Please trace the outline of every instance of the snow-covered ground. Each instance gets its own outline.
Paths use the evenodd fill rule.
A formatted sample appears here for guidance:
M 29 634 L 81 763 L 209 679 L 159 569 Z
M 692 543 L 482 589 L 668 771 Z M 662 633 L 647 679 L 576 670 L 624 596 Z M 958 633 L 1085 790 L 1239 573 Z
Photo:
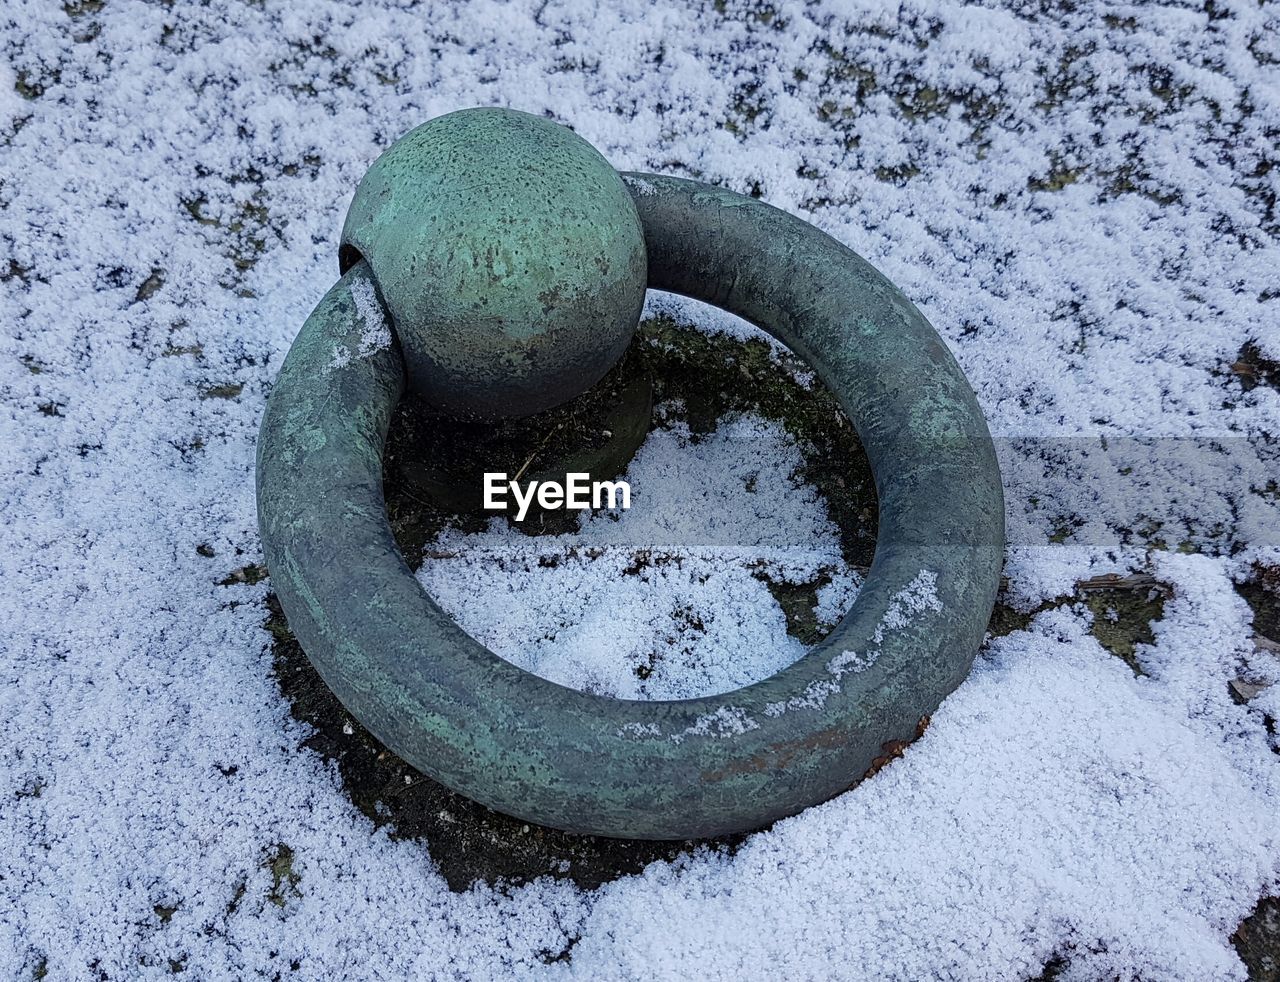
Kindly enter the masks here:
M 589 512 L 578 533 L 531 537 L 503 521 L 494 521 L 483 535 L 443 534 L 430 548 L 419 579 L 466 630 L 492 650 L 532 672 L 565 685 L 624 699 L 680 699 L 726 692 L 774 674 L 803 655 L 805 648 L 787 633 L 784 613 L 771 595 L 763 577 L 788 584 L 828 580 L 817 592 L 819 623 L 832 627 L 852 605 L 860 576 L 846 565 L 821 499 L 793 477 L 804 462 L 797 447 L 777 422 L 741 417 L 723 420 L 717 430 L 692 446 L 685 425 L 654 430 L 626 472 L 637 493 L 631 510 Z
M 471 104 L 505 104 L 569 122 L 620 168 L 667 171 L 750 191 L 821 226 L 873 261 L 924 309 L 966 370 L 998 437 L 1273 441 L 1280 432 L 1280 393 L 1230 370 L 1244 346 L 1279 361 L 1280 7 L 1248 0 L 1166 5 L 897 3 L 811 4 L 365 3 L 10 0 L 0 12 L 0 727 L 0 977 L 279 976 L 1026 978 L 1054 959 L 1066 978 L 1238 978 L 1245 972 L 1228 938 L 1262 896 L 1280 891 L 1280 757 L 1263 715 L 1280 716 L 1280 684 L 1239 706 L 1228 691 L 1231 679 L 1280 682 L 1280 661 L 1253 648 L 1250 611 L 1232 586 L 1257 562 L 1280 562 L 1265 486 L 1225 480 L 1199 503 L 1155 473 L 1137 486 L 1173 502 L 1175 523 L 1226 522 L 1199 553 L 1148 549 L 1196 532 L 1125 534 L 1093 514 L 1086 541 L 1056 534 L 1053 512 L 1024 492 L 1031 469 L 1011 460 L 1009 601 L 1029 610 L 1093 575 L 1146 571 L 1173 589 L 1136 675 L 1095 640 L 1084 604 L 1060 603 L 985 647 L 972 673 L 906 755 L 849 793 L 750 838 L 733 854 L 701 853 L 586 892 L 563 880 L 449 893 L 424 844 L 375 832 L 304 737 L 274 679 L 263 604 L 270 583 L 237 582 L 233 572 L 261 561 L 253 501 L 253 444 L 268 388 L 298 326 L 335 277 L 339 220 L 364 167 L 395 137 L 423 119 Z M 724 529 L 677 524 L 725 509 L 649 509 L 582 533 L 604 547 L 599 564 L 549 568 L 515 561 L 509 532 L 446 536 L 455 558 L 428 562 L 421 576 L 448 601 L 449 583 L 492 595 L 519 587 L 497 612 L 456 607 L 475 633 L 537 671 L 600 690 L 653 697 L 729 688 L 800 656 L 771 597 L 741 562 L 769 557 L 796 576 L 840 557 L 821 499 L 783 479 L 796 448 L 766 423 L 742 418 L 776 482 L 766 509 Z M 635 487 L 689 487 L 688 472 L 732 476 L 742 440 L 687 444 L 675 430 L 655 433 L 634 466 Z M 616 545 L 698 539 L 711 586 L 652 577 L 647 591 L 610 575 Z M 719 623 L 637 690 L 630 660 L 680 605 L 719 613 Z M 1090 481 L 1054 484 L 1059 511 L 1088 511 Z M 267 860 L 289 847 L 296 879 L 281 890 Z M 854 588 L 847 570 L 823 604 L 834 617 Z M 609 662 L 598 640 L 620 630 L 634 647 Z M 602 590 L 615 616 L 572 618 Z M 571 622 L 561 646 L 540 644 L 552 617 Z M 749 636 L 757 654 L 732 663 Z

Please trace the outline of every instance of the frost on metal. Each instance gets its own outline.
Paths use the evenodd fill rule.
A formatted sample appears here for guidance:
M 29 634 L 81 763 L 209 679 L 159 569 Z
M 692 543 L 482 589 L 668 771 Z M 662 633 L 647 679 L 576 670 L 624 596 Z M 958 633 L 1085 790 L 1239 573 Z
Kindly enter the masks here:
M 928 611 L 940 613 L 943 607 L 936 593 L 937 574 L 930 570 L 922 569 L 907 586 L 895 593 L 873 635 L 873 642 L 878 645 L 883 643 L 887 631 L 898 630 L 909 625 L 915 615 Z
M 832 680 L 817 680 L 806 686 L 801 695 L 787 700 L 767 704 L 764 711 L 769 717 L 778 717 L 789 711 L 805 709 L 821 709 L 825 704 L 828 697 L 842 690 L 839 682 Z
M 362 279 L 353 281 L 350 287 L 351 296 L 362 323 L 359 355 L 363 357 L 391 346 L 391 333 L 387 316 L 371 282 Z
M 391 346 L 392 338 L 389 320 L 372 284 L 368 280 L 358 279 L 351 283 L 349 291 L 360 321 L 360 335 L 358 345 L 354 355 L 346 344 L 336 344 L 330 370 L 339 369 L 351 363 L 354 358 L 365 358 Z
M 794 710 L 819 710 L 824 707 L 828 698 L 841 691 L 840 678 L 847 674 L 865 671 L 878 659 L 881 646 L 889 633 L 909 626 L 917 616 L 926 611 L 940 613 L 943 608 L 936 591 L 937 575 L 932 570 L 922 569 L 906 586 L 893 594 L 887 607 L 873 634 L 874 647 L 865 653 L 846 649 L 828 661 L 827 670 L 834 678 L 810 683 L 801 694 L 788 700 L 768 704 L 765 709 L 766 716 L 775 717 Z
M 618 736 L 626 736 L 638 739 L 650 737 L 656 737 L 661 735 L 661 727 L 655 723 L 629 722 L 616 731 Z
M 657 188 L 649 181 L 643 178 L 630 175 L 626 175 L 624 178 L 625 183 L 631 188 L 634 193 L 647 197 L 657 194 Z
M 887 607 L 872 636 L 874 647 L 864 653 L 845 649 L 827 663 L 828 671 L 837 679 L 851 672 L 861 672 L 871 667 L 879 658 L 881 646 L 890 632 L 900 630 L 910 625 L 916 615 L 927 611 L 941 612 L 943 608 L 936 592 L 937 574 L 930 570 L 922 569 L 906 586 L 893 594 Z
M 680 744 L 689 736 L 710 736 L 714 738 L 730 738 L 759 728 L 759 723 L 745 710 L 740 707 L 730 706 L 723 706 L 713 712 L 706 714 L 698 718 L 693 725 L 669 738 L 673 743 Z

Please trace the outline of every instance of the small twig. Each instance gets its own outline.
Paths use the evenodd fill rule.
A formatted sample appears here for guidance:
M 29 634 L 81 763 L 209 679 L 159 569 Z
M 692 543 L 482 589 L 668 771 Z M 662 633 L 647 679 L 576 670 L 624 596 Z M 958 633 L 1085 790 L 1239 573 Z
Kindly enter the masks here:
M 1084 592 L 1107 590 L 1155 590 L 1167 597 L 1171 594 L 1170 588 L 1149 574 L 1141 573 L 1123 577 L 1113 573 L 1098 576 L 1078 581 L 1076 585 L 1077 590 Z
M 419 505 L 430 508 L 434 506 L 432 502 L 414 493 L 407 487 L 401 486 L 400 492 Z
M 462 553 L 455 551 L 441 551 L 428 548 L 423 551 L 424 558 L 433 560 L 454 559 L 459 557 Z
M 551 429 L 537 446 L 512 479 L 512 483 L 518 482 L 543 448 L 548 443 L 551 437 L 564 425 L 562 421 Z

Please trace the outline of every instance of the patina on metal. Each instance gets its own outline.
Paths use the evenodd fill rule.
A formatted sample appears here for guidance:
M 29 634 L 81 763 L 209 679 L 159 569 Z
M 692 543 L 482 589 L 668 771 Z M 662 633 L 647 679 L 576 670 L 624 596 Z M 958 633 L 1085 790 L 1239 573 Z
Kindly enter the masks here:
M 339 267 L 344 273 L 362 257 L 371 265 L 401 339 L 411 392 L 454 416 L 476 418 L 519 417 L 547 409 L 571 399 L 599 380 L 624 352 L 637 326 L 646 288 L 646 259 L 643 234 L 635 206 L 619 175 L 594 147 L 565 127 L 542 117 L 500 108 L 460 110 L 428 121 L 395 142 L 372 166 L 358 186 L 343 228 Z
M 257 470 L 259 520 L 273 586 L 308 657 L 345 706 L 385 744 L 431 777 L 495 809 L 538 823 L 596 835 L 657 839 L 702 837 L 753 829 L 836 795 L 857 781 L 891 741 L 904 740 L 967 675 L 992 610 L 1002 561 L 1004 526 L 1000 475 L 987 425 L 960 368 L 917 308 L 862 258 L 804 221 L 748 197 L 694 182 L 653 175 L 626 174 L 648 247 L 648 286 L 704 300 L 758 324 L 800 354 L 838 397 L 857 429 L 875 475 L 881 513 L 875 560 L 852 609 L 823 642 L 790 667 L 761 682 L 719 696 L 664 702 L 613 700 L 560 686 L 516 668 L 469 637 L 426 593 L 397 551 L 381 495 L 384 438 L 425 324 L 395 343 L 367 343 L 384 335 L 364 302 L 379 287 L 395 317 L 394 285 L 363 260 L 354 261 L 306 322 L 284 364 L 262 424 Z

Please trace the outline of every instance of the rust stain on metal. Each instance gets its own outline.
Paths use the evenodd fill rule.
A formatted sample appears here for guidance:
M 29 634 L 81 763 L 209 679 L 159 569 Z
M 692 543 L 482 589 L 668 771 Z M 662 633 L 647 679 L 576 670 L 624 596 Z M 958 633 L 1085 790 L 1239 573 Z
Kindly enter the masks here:
M 728 766 L 717 770 L 702 772 L 701 777 L 703 781 L 716 782 L 736 774 L 759 773 L 782 769 L 799 757 L 813 750 L 828 749 L 840 746 L 847 738 L 843 727 L 834 726 L 794 739 L 779 742 L 767 750 L 744 759 L 730 762 Z

